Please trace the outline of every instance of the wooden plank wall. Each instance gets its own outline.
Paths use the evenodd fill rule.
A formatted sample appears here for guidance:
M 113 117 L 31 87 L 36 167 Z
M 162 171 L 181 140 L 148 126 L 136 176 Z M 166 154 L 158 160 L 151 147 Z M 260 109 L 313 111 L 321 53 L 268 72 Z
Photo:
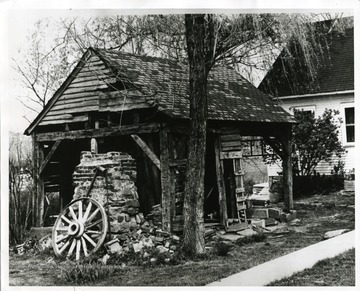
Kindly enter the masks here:
M 60 97 L 40 122 L 39 126 L 66 123 L 87 122 L 89 117 L 86 112 L 99 111 L 116 111 L 129 110 L 137 108 L 146 108 L 150 107 L 140 92 L 136 91 L 117 89 L 120 81 L 116 79 L 112 72 L 96 55 L 92 55 L 72 81 Z

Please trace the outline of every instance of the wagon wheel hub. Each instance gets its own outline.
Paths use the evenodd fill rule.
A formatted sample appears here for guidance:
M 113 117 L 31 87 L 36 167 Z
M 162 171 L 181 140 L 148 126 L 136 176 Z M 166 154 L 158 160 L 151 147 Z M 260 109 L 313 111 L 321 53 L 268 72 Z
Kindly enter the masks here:
M 80 238 L 84 233 L 85 227 L 84 229 L 84 224 L 80 222 L 73 222 L 69 225 L 68 230 L 68 235 L 76 238 Z

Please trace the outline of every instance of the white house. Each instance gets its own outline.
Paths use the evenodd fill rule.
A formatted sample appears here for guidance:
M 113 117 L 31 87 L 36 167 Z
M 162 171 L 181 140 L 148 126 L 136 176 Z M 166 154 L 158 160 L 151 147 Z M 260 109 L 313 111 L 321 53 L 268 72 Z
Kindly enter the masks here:
M 345 171 L 350 172 L 354 170 L 355 166 L 355 117 L 354 94 L 354 29 L 352 27 L 339 31 L 333 30 L 327 34 L 325 42 L 329 49 L 318 59 L 320 63 L 319 68 L 315 75 L 315 78 L 311 79 L 304 75 L 307 73 L 301 65 L 301 60 L 296 60 L 299 64 L 294 74 L 285 73 L 287 58 L 286 52 L 282 52 L 272 67 L 259 86 L 260 89 L 272 95 L 278 100 L 280 105 L 286 110 L 290 112 L 294 109 L 308 110 L 314 112 L 316 116 L 322 115 L 326 108 L 339 110 L 342 121 L 340 131 L 340 138 L 346 150 L 346 152 L 342 159 Z M 333 169 L 333 165 L 337 162 L 335 158 L 332 163 L 322 162 L 316 169 L 319 173 L 326 174 L 330 174 Z M 279 168 L 269 167 L 269 176 L 275 175 Z M 324 23 L 324 25 L 329 25 L 329 23 Z

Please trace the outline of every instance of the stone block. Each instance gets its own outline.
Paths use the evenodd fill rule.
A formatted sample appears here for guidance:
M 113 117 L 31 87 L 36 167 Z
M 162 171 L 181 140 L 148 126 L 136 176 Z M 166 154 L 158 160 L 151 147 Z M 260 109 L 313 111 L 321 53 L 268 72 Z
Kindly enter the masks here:
M 275 218 L 268 218 L 264 220 L 265 222 L 265 227 L 269 226 L 273 226 L 278 224 L 278 223 Z
M 253 219 L 255 220 L 251 220 L 251 224 L 256 226 L 265 227 L 265 220 L 263 219 Z
M 162 237 L 155 237 L 154 241 L 156 241 L 154 242 L 160 244 L 163 243 L 164 239 L 163 237 Z
M 263 219 L 265 219 L 269 217 L 268 210 L 269 209 L 255 208 L 254 207 L 254 212 L 252 216 L 252 218 Z
M 268 210 L 269 218 L 273 218 L 279 220 L 280 218 L 281 210 L 274 208 L 269 208 Z
M 154 245 L 154 244 L 151 238 L 145 238 L 142 240 L 145 247 L 153 247 Z
M 126 203 L 127 206 L 130 207 L 138 208 L 140 205 L 138 200 L 136 199 L 130 199 L 132 200 L 127 200 Z
M 110 241 L 103 245 L 107 248 L 108 253 L 113 254 L 119 254 L 123 252 L 122 248 L 118 239 L 113 239 L 115 240 Z
M 124 241 L 128 240 L 128 236 L 125 234 L 120 234 L 122 235 L 118 235 L 118 238 L 119 240 L 124 242 Z
M 297 211 L 293 210 L 289 213 L 286 213 L 284 212 L 280 214 L 280 218 L 281 222 L 289 222 L 295 219 L 296 219 L 296 212 Z
M 141 252 L 142 248 L 143 250 L 144 245 L 142 241 L 138 242 L 140 243 L 135 243 L 133 244 L 133 248 L 135 253 Z
M 112 221 L 110 222 L 111 232 L 118 233 L 126 233 L 130 231 L 130 223 L 125 222 L 119 223 L 116 221 Z
M 252 229 L 248 228 L 247 229 L 237 232 L 238 235 L 245 236 L 249 236 L 257 234 L 257 232 Z
M 165 247 L 161 245 L 158 245 L 156 248 L 158 249 L 160 254 L 163 253 L 170 251 Z
M 135 215 L 139 213 L 139 208 L 133 207 L 128 207 L 128 210 L 127 211 L 129 215 Z

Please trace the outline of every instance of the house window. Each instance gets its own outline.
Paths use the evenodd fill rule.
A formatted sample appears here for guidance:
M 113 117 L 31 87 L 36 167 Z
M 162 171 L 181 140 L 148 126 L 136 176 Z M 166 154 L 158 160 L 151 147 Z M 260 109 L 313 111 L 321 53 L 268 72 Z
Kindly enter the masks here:
M 290 110 L 297 110 L 311 113 L 315 113 L 315 109 L 316 109 L 315 105 L 309 105 L 305 106 L 295 106 L 290 108 Z
M 345 120 L 346 138 L 346 142 L 351 143 L 351 142 L 355 142 L 355 120 L 354 107 L 347 107 L 349 108 L 345 108 Z

